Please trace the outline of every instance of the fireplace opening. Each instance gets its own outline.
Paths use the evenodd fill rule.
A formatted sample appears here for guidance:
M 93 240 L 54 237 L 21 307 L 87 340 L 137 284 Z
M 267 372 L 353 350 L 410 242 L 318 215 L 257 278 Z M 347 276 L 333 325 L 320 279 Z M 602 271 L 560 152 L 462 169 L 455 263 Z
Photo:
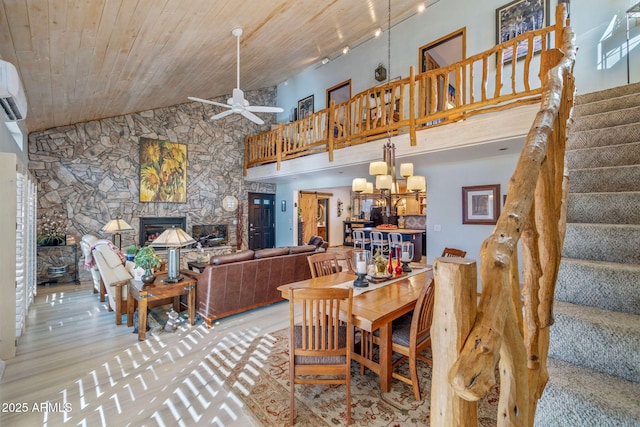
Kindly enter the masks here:
M 211 225 L 193 225 L 191 236 L 197 241 L 192 247 L 196 247 L 199 242 L 202 247 L 214 247 L 228 244 L 228 225 L 224 224 L 213 224 Z
M 140 217 L 139 240 L 140 246 L 147 246 L 165 230 L 175 225 L 185 231 L 186 231 L 186 217 Z

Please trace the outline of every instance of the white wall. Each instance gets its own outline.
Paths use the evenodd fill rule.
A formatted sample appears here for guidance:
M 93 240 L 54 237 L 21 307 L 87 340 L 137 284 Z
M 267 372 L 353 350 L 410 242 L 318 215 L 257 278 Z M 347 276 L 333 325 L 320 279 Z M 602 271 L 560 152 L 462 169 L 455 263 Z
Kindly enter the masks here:
M 25 165 L 29 164 L 28 163 L 28 158 L 27 154 L 26 149 L 24 151 L 19 148 L 14 138 L 4 123 L 0 122 L 0 152 L 11 153 L 16 154 L 21 162 Z M 27 147 L 26 129 L 22 124 L 21 129 L 23 131 L 23 135 L 22 146 Z
M 431 166 L 423 171 L 418 172 L 427 176 L 428 187 L 427 196 L 427 263 L 432 263 L 434 258 L 439 257 L 445 247 L 454 247 L 467 251 L 467 257 L 478 260 L 480 244 L 493 231 L 494 225 L 480 225 L 462 224 L 462 187 L 479 185 L 500 184 L 500 204 L 502 210 L 502 196 L 508 192 L 508 182 L 514 170 L 519 154 L 512 154 L 455 163 L 448 163 Z M 440 225 L 441 231 L 433 231 L 436 225 Z
M 578 93 L 584 93 L 627 84 L 626 63 L 626 17 L 624 12 L 638 0 L 574 0 L 570 5 L 571 20 L 579 48 L 575 70 Z M 506 5 L 508 0 L 486 0 L 481 2 L 472 0 L 448 0 L 441 1 L 392 28 L 391 33 L 391 68 L 388 72 L 391 78 L 398 76 L 406 77 L 412 64 L 418 71 L 418 48 L 464 27 L 467 31 L 466 43 L 467 58 L 496 45 L 496 8 Z M 288 122 L 291 108 L 296 107 L 298 100 L 313 94 L 316 112 L 326 107 L 326 89 L 351 78 L 352 95 L 379 84 L 374 78 L 374 70 L 380 62 L 387 66 L 387 31 L 380 37 L 369 41 L 353 49 L 346 56 L 340 56 L 325 65 L 316 64 L 289 81 L 278 86 L 278 105 L 284 108 L 285 112 L 278 115 L 278 121 Z M 632 38 L 636 37 L 636 45 L 630 56 L 631 62 L 631 82 L 640 82 L 640 27 L 636 26 L 632 30 Z M 551 0 L 549 14 L 551 24 L 555 21 L 556 0 Z

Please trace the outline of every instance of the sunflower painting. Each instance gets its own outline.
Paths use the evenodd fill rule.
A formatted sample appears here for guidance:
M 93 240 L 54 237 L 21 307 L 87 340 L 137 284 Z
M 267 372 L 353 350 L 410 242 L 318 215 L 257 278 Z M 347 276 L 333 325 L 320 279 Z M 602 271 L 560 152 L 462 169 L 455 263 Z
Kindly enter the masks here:
M 140 202 L 163 202 L 186 203 L 186 187 L 187 179 L 186 175 L 187 145 L 165 141 L 160 141 L 141 138 L 140 143 Z

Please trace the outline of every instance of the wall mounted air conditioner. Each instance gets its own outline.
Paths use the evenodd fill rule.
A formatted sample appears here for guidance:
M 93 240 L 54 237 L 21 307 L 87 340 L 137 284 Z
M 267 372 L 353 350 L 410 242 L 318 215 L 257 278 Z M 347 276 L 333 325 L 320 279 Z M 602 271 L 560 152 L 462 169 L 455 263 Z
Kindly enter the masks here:
M 0 116 L 6 121 L 16 121 L 25 119 L 27 114 L 27 102 L 24 90 L 20 81 L 18 73 L 14 65 L 6 61 L 0 60 L 0 113 L 4 112 L 4 118 L 2 113 Z

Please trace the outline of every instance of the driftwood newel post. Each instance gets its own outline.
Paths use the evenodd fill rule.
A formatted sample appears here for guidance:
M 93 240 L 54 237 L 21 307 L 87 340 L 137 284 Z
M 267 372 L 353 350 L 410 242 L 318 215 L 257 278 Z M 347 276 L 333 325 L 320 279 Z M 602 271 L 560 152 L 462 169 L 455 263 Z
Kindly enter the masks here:
M 433 319 L 431 329 L 433 365 L 433 372 L 431 386 L 431 426 L 452 426 L 457 425 L 470 426 L 477 425 L 477 403 L 465 400 L 455 393 L 449 381 L 449 370 L 456 360 L 469 333 L 476 315 L 477 270 L 475 261 L 467 258 L 436 258 L 434 262 L 435 294 Z

